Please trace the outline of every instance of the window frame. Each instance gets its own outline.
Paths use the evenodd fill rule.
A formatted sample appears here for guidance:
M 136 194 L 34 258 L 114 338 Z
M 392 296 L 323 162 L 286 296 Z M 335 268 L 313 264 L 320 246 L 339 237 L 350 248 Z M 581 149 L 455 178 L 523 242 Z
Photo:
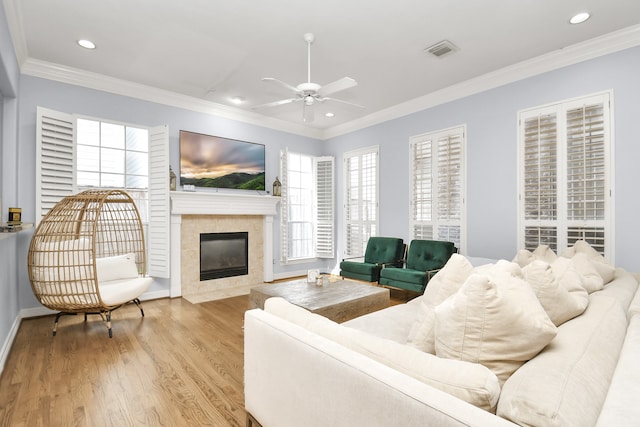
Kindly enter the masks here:
M 578 233 L 596 229 L 601 230 L 597 239 L 590 242 L 597 251 L 600 246 L 597 241 L 602 241 L 600 253 L 610 262 L 615 261 L 615 238 L 614 221 L 615 217 L 614 180 L 613 166 L 615 161 L 614 156 L 615 151 L 613 97 L 612 90 L 563 100 L 519 111 L 517 121 L 518 131 L 517 138 L 518 160 L 518 221 L 517 240 L 518 248 L 533 248 L 533 244 L 527 244 L 533 237 L 527 237 L 527 229 L 535 231 L 555 230 L 555 239 L 550 237 L 543 241 L 538 240 L 538 244 L 547 244 L 559 254 L 563 253 L 575 241 L 585 236 L 570 236 L 570 230 Z M 596 182 L 602 185 L 601 194 L 603 215 L 601 219 L 569 219 L 569 165 L 567 112 L 592 107 L 602 104 L 602 140 L 601 147 L 603 159 L 601 165 L 595 165 L 593 155 L 582 159 L 577 155 L 578 162 L 582 160 L 596 166 L 591 172 L 585 172 L 585 176 L 589 174 L 596 175 L 601 166 L 602 179 L 586 179 L 572 182 Z M 547 211 L 556 209 L 555 218 L 548 219 L 539 213 L 537 218 L 529 218 L 533 212 L 525 207 L 528 203 L 526 185 L 527 165 L 525 155 L 527 120 L 532 120 L 543 115 L 548 116 L 554 115 L 556 123 L 555 138 L 556 177 L 555 182 L 555 207 L 551 196 L 547 196 Z M 577 202 L 585 205 L 588 201 L 582 200 Z M 598 139 L 597 134 L 588 138 Z M 538 212 L 542 212 L 541 207 L 538 203 Z M 592 131 L 588 123 L 585 128 Z
M 324 258 L 335 258 L 335 237 L 334 233 L 335 213 L 335 161 L 333 157 L 327 156 L 317 156 L 296 152 L 291 152 L 286 148 L 280 152 L 280 170 L 281 192 L 280 215 L 280 261 L 282 265 L 304 263 Z M 311 188 L 307 190 L 311 206 L 306 206 L 312 219 L 306 223 L 311 223 L 310 256 L 289 257 L 289 250 L 292 242 L 289 230 L 290 222 L 290 195 L 291 189 L 289 185 L 290 155 L 305 157 L 311 161 L 311 169 L 310 178 Z
M 343 202 L 344 234 L 345 238 L 343 252 L 343 257 L 363 257 L 369 237 L 377 236 L 379 232 L 379 178 L 380 174 L 379 163 L 379 145 L 348 151 L 343 154 Z M 352 193 L 351 188 L 350 160 L 357 158 L 359 163 L 357 170 L 357 197 L 356 201 L 357 219 L 351 219 L 351 205 L 349 198 Z M 373 196 L 374 200 L 367 203 L 369 209 L 365 209 L 365 201 L 363 197 L 365 184 L 363 178 L 364 169 L 362 165 L 363 158 L 370 155 L 374 156 L 373 166 L 367 169 L 373 169 L 374 177 L 367 182 L 369 196 Z M 365 214 L 370 211 L 373 206 L 373 219 L 364 219 L 371 218 L 371 214 Z
M 409 140 L 409 175 L 410 201 L 409 224 L 409 236 L 413 239 L 441 240 L 454 241 L 460 253 L 465 254 L 467 247 L 466 198 L 466 156 L 467 134 L 466 123 L 455 126 L 413 136 Z M 449 178 L 447 182 L 451 182 L 451 174 L 446 174 L 447 170 L 441 162 L 440 142 L 444 139 L 458 138 L 459 160 L 452 165 L 459 167 L 459 173 L 452 176 L 457 177 L 459 196 L 454 202 L 459 206 L 458 212 L 453 214 L 447 209 L 446 218 L 440 218 L 438 213 L 443 199 L 440 194 L 438 183 L 442 177 Z M 424 173 L 429 174 L 420 180 L 417 176 L 416 152 L 418 144 L 430 143 L 430 151 L 427 157 L 431 160 Z M 441 236 L 438 231 L 440 227 L 453 228 L 459 227 L 458 239 L 452 239 L 448 236 Z M 429 210 L 429 219 L 421 219 L 417 218 L 416 210 L 419 203 L 425 205 L 423 209 Z M 426 187 L 431 193 L 431 200 L 426 202 L 419 202 L 422 189 Z M 447 150 L 444 154 L 450 154 L 453 150 Z M 418 227 L 422 232 L 417 233 Z

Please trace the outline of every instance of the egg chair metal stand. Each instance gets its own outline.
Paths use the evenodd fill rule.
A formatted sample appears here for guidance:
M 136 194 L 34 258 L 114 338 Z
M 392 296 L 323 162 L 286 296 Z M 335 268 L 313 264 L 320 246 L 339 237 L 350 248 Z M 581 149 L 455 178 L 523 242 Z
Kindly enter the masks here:
M 99 314 L 112 338 L 111 312 L 129 303 L 135 303 L 144 318 L 144 313 L 139 298 L 148 288 L 152 279 L 146 276 L 146 253 L 143 226 L 138 209 L 129 194 L 121 190 L 88 190 L 78 194 L 63 198 L 43 217 L 36 229 L 30 243 L 27 263 L 32 290 L 39 302 L 47 308 L 57 311 L 53 329 L 55 337 L 60 316 L 84 313 L 86 322 L 88 314 Z

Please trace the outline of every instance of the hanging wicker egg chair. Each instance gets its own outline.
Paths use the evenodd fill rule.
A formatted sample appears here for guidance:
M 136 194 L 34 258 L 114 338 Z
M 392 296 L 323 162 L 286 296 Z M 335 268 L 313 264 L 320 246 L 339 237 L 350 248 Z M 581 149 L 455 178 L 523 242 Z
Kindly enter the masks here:
M 140 304 L 139 296 L 147 290 L 153 279 L 146 277 L 146 257 L 143 228 L 138 210 L 133 200 L 126 192 L 119 190 L 88 190 L 75 195 L 65 197 L 48 212 L 37 227 L 31 241 L 28 254 L 28 270 L 33 292 L 42 305 L 59 312 L 56 316 L 53 331 L 55 337 L 59 320 L 62 315 L 84 313 L 86 322 L 87 314 L 100 314 L 112 338 L 111 312 L 129 302 L 134 302 L 145 316 Z

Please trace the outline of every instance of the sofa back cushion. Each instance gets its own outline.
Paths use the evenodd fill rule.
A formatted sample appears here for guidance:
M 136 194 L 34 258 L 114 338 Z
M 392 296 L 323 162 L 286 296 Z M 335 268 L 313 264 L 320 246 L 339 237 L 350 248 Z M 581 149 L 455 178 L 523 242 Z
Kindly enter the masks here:
M 500 386 L 497 378 L 490 370 L 479 364 L 444 359 L 395 342 L 377 337 L 352 328 L 345 327 L 319 315 L 311 313 L 280 298 L 270 298 L 265 303 L 265 311 L 301 326 L 310 331 L 339 343 L 344 346 L 440 390 L 450 394 L 488 411 L 494 412 L 500 393 Z
M 456 250 L 455 246 L 452 242 L 425 240 L 413 240 L 408 251 L 406 267 L 413 270 L 426 271 L 442 268 Z
M 557 336 L 541 353 L 521 367 L 504 383 L 497 411 L 497 415 L 521 425 L 560 426 L 589 426 L 595 424 L 605 399 L 624 339 L 627 325 L 626 314 L 616 299 L 604 296 L 591 295 L 588 307 L 582 315 L 564 323 L 559 327 Z
M 389 237 L 371 237 L 368 241 L 366 249 L 364 262 L 374 264 L 402 260 L 404 253 L 404 244 L 402 239 Z
M 494 268 L 484 273 L 474 273 L 465 281 L 460 290 L 435 308 L 435 345 L 436 355 L 443 357 L 483 364 L 492 370 L 502 383 L 527 360 L 532 358 L 539 352 L 555 337 L 557 329 L 551 321 L 538 300 L 530 285 L 521 278 L 511 274 L 514 265 L 519 272 L 518 265 L 506 262 L 497 264 Z

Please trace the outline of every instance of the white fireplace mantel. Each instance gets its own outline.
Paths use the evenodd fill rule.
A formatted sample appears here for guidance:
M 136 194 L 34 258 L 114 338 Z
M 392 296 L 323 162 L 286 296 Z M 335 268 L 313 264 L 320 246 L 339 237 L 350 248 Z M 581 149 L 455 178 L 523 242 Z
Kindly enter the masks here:
M 273 281 L 273 219 L 277 212 L 277 205 L 280 198 L 266 195 L 217 192 L 195 192 L 173 191 L 170 193 L 171 209 L 171 249 L 170 254 L 171 264 L 170 297 L 176 297 L 181 296 L 181 224 L 183 215 L 250 215 L 263 216 L 264 250 L 264 282 Z
M 171 215 L 257 215 L 274 216 L 277 214 L 276 207 L 280 197 L 251 194 L 224 193 L 212 192 L 179 192 L 177 191 L 170 194 L 171 202 Z

